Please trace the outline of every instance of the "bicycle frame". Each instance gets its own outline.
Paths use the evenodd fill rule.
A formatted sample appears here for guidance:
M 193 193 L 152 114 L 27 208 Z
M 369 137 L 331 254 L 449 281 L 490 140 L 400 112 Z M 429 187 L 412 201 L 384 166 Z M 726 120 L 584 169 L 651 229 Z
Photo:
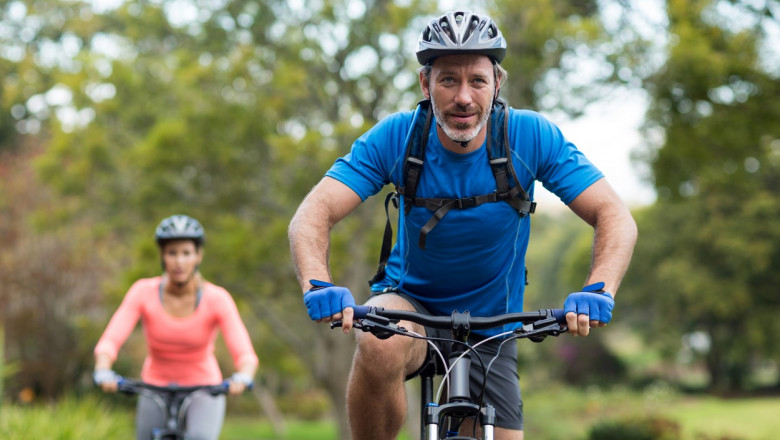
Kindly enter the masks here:
M 540 342 L 547 336 L 556 336 L 567 331 L 563 309 L 546 309 L 530 312 L 506 314 L 493 317 L 471 317 L 468 311 L 463 313 L 455 311 L 448 317 L 427 315 L 422 313 L 396 310 L 387 310 L 380 307 L 356 306 L 354 327 L 369 332 L 382 339 L 397 335 L 417 337 L 404 328 L 397 325 L 400 320 L 406 320 L 430 327 L 451 330 L 454 349 L 447 359 L 443 359 L 445 378 L 448 382 L 449 389 L 447 402 L 442 404 L 433 400 L 433 379 L 436 374 L 435 365 L 430 364 L 424 367 L 420 375 L 421 385 L 421 417 L 420 438 L 429 440 L 448 439 L 477 440 L 472 437 L 459 436 L 449 428 L 459 429 L 461 422 L 468 418 L 478 418 L 482 431 L 482 440 L 493 440 L 494 428 L 496 418 L 495 410 L 490 403 L 479 405 L 470 394 L 469 377 L 471 365 L 470 351 L 474 348 L 466 342 L 471 329 L 486 329 L 512 323 L 524 323 L 522 327 L 514 331 L 513 338 Z M 333 322 L 331 328 L 340 326 L 341 322 Z M 448 429 L 443 435 L 440 431 L 443 427 Z

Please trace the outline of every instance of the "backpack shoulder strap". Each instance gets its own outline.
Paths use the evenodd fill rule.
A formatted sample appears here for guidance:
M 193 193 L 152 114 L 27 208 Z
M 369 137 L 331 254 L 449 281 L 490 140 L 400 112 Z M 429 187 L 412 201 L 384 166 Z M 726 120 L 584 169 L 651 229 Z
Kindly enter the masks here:
M 497 184 L 497 200 L 506 201 L 523 216 L 535 212 L 536 205 L 521 185 L 514 169 L 511 154 L 511 147 L 509 143 L 508 128 L 509 112 L 508 107 L 502 99 L 496 99 L 488 128 L 488 157 Z M 509 176 L 513 178 L 512 186 L 509 182 Z
M 407 214 L 412 207 L 424 160 L 426 146 L 432 118 L 432 112 L 430 108 L 430 101 L 426 99 L 419 102 L 413 117 L 412 123 L 407 136 L 408 141 L 406 147 L 400 186 L 396 187 L 396 192 L 388 194 L 385 201 L 386 221 L 378 267 L 375 275 L 369 280 L 368 284 L 372 285 L 384 278 L 385 270 L 392 248 L 393 233 L 389 213 L 389 205 L 391 201 L 397 209 L 400 195 L 404 195 L 405 204 L 403 208 Z
M 400 183 L 402 186 L 397 188 L 398 195 L 404 195 L 404 211 L 408 214 L 414 203 L 416 192 L 425 158 L 425 152 L 432 119 L 431 102 L 427 99 L 419 102 L 410 129 L 403 167 L 403 172 Z

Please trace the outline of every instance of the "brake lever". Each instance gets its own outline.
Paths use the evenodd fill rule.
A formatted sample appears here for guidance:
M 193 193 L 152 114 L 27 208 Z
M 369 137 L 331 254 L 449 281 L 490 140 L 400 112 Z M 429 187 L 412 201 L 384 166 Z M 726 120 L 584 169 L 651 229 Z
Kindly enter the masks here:
M 396 334 L 405 334 L 409 331 L 404 327 L 398 325 L 390 319 L 374 315 L 370 315 L 370 318 L 361 319 L 354 322 L 353 327 L 360 330 L 371 333 L 379 339 L 386 339 Z M 335 321 L 331 323 L 331 329 L 342 326 L 342 321 Z
M 534 342 L 541 342 L 548 336 L 557 336 L 568 331 L 568 326 L 560 324 L 554 317 L 549 317 L 523 326 L 514 332 L 521 338 L 527 338 Z

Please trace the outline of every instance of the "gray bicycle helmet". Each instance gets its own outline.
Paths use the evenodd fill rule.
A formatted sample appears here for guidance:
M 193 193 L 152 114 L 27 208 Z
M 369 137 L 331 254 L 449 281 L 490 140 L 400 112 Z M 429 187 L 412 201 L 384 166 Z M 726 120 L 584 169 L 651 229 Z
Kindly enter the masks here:
M 162 220 L 157 227 L 155 233 L 156 242 L 160 246 L 165 242 L 169 240 L 180 239 L 192 239 L 199 247 L 203 245 L 205 241 L 205 233 L 200 223 L 194 218 L 184 215 L 174 215 Z
M 500 63 L 506 55 L 506 41 L 494 21 L 490 17 L 466 10 L 462 11 L 452 11 L 430 21 L 420 36 L 416 53 L 418 61 L 423 65 L 430 64 L 437 56 L 466 53 L 474 53 L 483 54 L 491 58 L 495 63 Z

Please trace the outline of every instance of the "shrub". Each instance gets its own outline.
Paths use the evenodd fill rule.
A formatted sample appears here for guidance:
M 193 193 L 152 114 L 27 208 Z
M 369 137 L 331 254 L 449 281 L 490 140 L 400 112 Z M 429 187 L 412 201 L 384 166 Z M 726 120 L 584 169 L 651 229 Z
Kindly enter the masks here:
M 634 417 L 617 420 L 606 421 L 597 424 L 592 427 L 589 433 L 588 440 L 676 440 L 680 438 L 681 434 L 681 427 L 677 422 L 659 417 Z

